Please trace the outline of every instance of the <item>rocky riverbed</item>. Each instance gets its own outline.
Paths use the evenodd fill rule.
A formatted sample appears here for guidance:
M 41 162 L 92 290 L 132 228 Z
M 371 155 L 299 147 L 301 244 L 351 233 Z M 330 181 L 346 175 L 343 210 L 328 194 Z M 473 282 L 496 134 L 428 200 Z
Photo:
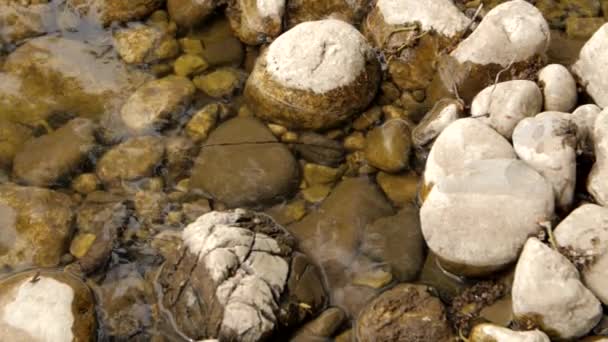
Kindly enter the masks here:
M 66 342 L 73 341 L 318 341 L 493 342 L 608 341 L 608 73 L 608 0 L 0 0 L 0 341 Z

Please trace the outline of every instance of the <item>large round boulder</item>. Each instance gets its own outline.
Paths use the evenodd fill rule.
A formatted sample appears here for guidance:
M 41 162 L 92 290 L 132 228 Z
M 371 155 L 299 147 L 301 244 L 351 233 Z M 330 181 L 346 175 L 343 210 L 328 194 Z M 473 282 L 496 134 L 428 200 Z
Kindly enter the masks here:
M 300 24 L 280 36 L 259 57 L 246 85 L 245 95 L 257 116 L 275 123 L 294 128 L 317 129 L 330 127 L 363 110 L 374 98 L 380 81 L 380 66 L 375 54 L 365 39 L 352 25 L 339 20 L 329 19 Z

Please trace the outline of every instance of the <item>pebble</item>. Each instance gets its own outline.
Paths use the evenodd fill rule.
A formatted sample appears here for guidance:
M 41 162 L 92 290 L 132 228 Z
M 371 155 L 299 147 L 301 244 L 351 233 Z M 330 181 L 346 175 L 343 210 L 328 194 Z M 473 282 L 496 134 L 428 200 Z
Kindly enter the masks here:
M 247 117 L 238 117 L 224 122 L 212 131 L 208 138 L 203 144 L 191 172 L 190 190 L 201 190 L 211 198 L 225 203 L 230 207 L 237 207 L 243 205 L 258 205 L 262 203 L 276 202 L 290 195 L 296 188 L 300 181 L 299 172 L 299 166 L 288 148 L 283 144 L 279 142 L 265 124 L 255 118 Z
M 179 57 L 175 60 L 174 67 L 174 71 L 176 75 L 180 76 L 187 77 L 198 74 L 205 71 L 209 66 L 207 62 L 201 57 L 197 55 L 185 54 Z
M 422 342 L 447 342 L 453 340 L 453 336 L 445 315 L 445 310 L 440 300 L 429 293 L 429 288 L 423 285 L 400 284 L 372 300 L 362 311 L 357 319 L 355 328 L 357 340 L 362 342 L 398 340 L 405 336 L 409 339 Z
M 16 155 L 13 164 L 13 174 L 16 180 L 28 185 L 41 186 L 50 186 L 58 184 L 62 178 L 71 174 L 85 162 L 97 144 L 95 138 L 96 125 L 90 120 L 81 118 L 72 120 L 54 132 L 27 141 Z
M 237 0 L 228 6 L 226 14 L 230 22 L 232 28 L 236 36 L 243 42 L 249 45 L 257 45 L 270 42 L 281 34 L 283 26 L 283 18 L 286 7 L 286 0 L 258 1 L 252 3 L 245 0 Z
M 528 236 L 538 233 L 542 229 L 539 224 L 551 219 L 554 209 L 554 196 L 550 183 L 523 162 L 515 159 L 496 159 L 471 162 L 458 172 L 446 177 L 434 186 L 424 203 L 420 211 L 422 231 L 430 250 L 439 257 L 442 265 L 451 272 L 461 275 L 474 276 L 486 275 L 503 268 L 516 260 Z
M 606 282 L 608 279 L 608 209 L 594 204 L 584 204 L 572 212 L 555 228 L 554 232 L 555 240 L 559 246 L 567 249 L 577 261 L 581 263 L 583 267 L 581 273 L 584 284 L 605 304 L 608 303 L 608 287 Z
M 462 104 L 456 100 L 446 99 L 440 101 L 428 112 L 414 129 L 412 132 L 412 141 L 415 147 L 420 148 L 424 148 L 429 146 L 445 128 L 462 116 Z
M 73 190 L 84 195 L 97 191 L 100 185 L 100 182 L 95 173 L 83 173 L 74 178 L 72 182 L 71 186 Z
M 593 134 L 594 144 L 594 148 L 596 160 L 587 180 L 587 189 L 599 205 L 608 206 L 608 185 L 605 180 L 608 173 L 608 110 L 602 110 L 595 121 Z
M 596 104 L 602 108 L 608 106 L 608 71 L 604 67 L 608 62 L 608 24 L 604 24 L 601 28 L 599 28 L 589 40 L 585 44 L 581 50 L 577 61 L 572 66 L 572 71 L 579 79 L 581 84 L 585 89 L 588 94 L 592 97 Z
M 318 184 L 320 185 L 314 185 L 307 188 L 301 191 L 303 197 L 307 202 L 312 203 L 319 203 L 323 201 L 328 195 L 331 191 L 331 187 L 327 185 Z
M 344 142 L 344 149 L 351 152 L 364 150 L 365 148 L 366 142 L 365 135 L 361 132 L 356 131 L 345 137 Z
M 336 166 L 344 160 L 344 155 L 345 153 L 343 145 L 337 141 L 313 132 L 302 132 L 298 138 L 298 143 L 294 145 L 294 149 L 299 153 L 302 158 L 309 162 L 315 163 L 328 166 Z
M 526 331 L 515 331 L 499 326 L 491 324 L 480 324 L 475 326 L 471 333 L 468 340 L 471 342 L 483 342 L 488 340 L 498 342 L 551 342 L 548 336 L 540 330 Z
M 598 299 L 581 283 L 578 271 L 563 255 L 540 242 L 537 238 L 530 238 L 526 243 L 516 267 L 515 276 L 512 290 L 513 304 L 513 311 L 517 317 L 528 317 L 540 324 L 542 328 L 554 338 L 563 339 L 574 339 L 585 335 L 599 322 L 602 316 L 602 306 Z
M 544 112 L 532 118 L 526 118 L 518 124 L 513 133 L 513 145 L 518 156 L 552 184 L 556 199 L 557 206 L 565 211 L 572 205 L 576 180 L 576 126 L 572 123 L 570 114 L 557 112 Z
M 216 103 L 207 105 L 192 115 L 192 117 L 185 127 L 186 134 L 195 142 L 201 142 L 207 139 L 209 134 L 215 127 L 219 118 L 222 108 L 220 104 L 214 104 Z
M 381 170 L 391 173 L 396 173 L 403 170 L 408 167 L 411 147 L 411 132 L 409 126 L 405 123 L 398 120 L 392 120 L 386 122 L 382 125 L 375 128 L 369 132 L 366 138 L 364 153 L 369 164 Z
M 544 97 L 544 110 L 546 111 L 571 112 L 576 105 L 578 95 L 576 82 L 567 68 L 559 64 L 550 64 L 540 70 L 538 75 L 539 83 L 542 89 Z
M 306 324 L 296 332 L 294 336 L 289 340 L 293 342 L 306 342 L 314 340 L 330 339 L 346 319 L 344 311 L 339 308 L 328 308 L 312 321 Z
M 519 122 L 528 117 L 532 117 L 541 112 L 543 101 L 543 95 L 540 89 L 534 82 L 525 80 L 516 80 L 512 81 L 502 82 L 487 87 L 478 94 L 474 99 L 471 105 L 471 116 L 478 117 L 483 122 L 487 124 L 509 140 L 512 137 L 513 131 Z
M 173 119 L 178 117 L 184 113 L 191 101 L 195 92 L 195 88 L 191 81 L 185 77 L 173 76 L 169 76 L 164 78 L 148 82 L 131 95 L 120 111 L 120 116 L 124 124 L 131 134 L 136 135 L 141 135 L 153 132 L 165 125 Z
M 127 28 L 117 30 L 113 35 L 113 42 L 114 48 L 125 63 L 130 64 L 134 64 L 155 63 L 164 60 L 176 57 L 179 53 L 179 45 L 173 34 L 166 29 L 152 25 L 135 24 Z
M 602 110 L 601 108 L 594 104 L 585 104 L 587 105 L 582 105 L 575 109 L 571 118 L 577 128 L 577 154 L 586 154 L 590 155 L 593 154 L 594 148 L 594 139 L 593 135 L 596 121 L 599 114 Z
M 396 207 L 401 207 L 406 206 L 411 203 L 416 203 L 418 185 L 420 178 L 416 173 L 412 172 L 401 174 L 391 174 L 383 172 L 378 172 L 376 179 L 377 183 L 386 195 Z
M 241 86 L 242 80 L 242 75 L 237 69 L 229 68 L 221 68 L 207 74 L 195 77 L 193 81 L 195 86 L 206 94 L 214 98 L 219 98 L 228 97 L 234 94 L 237 89 Z
M 318 164 L 311 163 L 307 163 L 303 169 L 303 175 L 304 179 L 308 185 L 331 184 L 335 182 L 340 178 L 342 174 L 342 170 L 337 168 L 333 168 L 326 166 Z
M 204 21 L 213 11 L 217 5 L 217 0 L 167 0 L 167 8 L 172 21 L 173 21 L 178 25 L 185 28 L 190 28 Z

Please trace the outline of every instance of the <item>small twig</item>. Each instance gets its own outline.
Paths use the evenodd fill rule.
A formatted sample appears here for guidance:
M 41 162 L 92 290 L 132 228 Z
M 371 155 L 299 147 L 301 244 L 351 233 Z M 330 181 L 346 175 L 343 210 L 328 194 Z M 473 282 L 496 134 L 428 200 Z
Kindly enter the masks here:
M 40 279 L 40 271 L 37 271 L 36 273 L 30 281 L 32 283 L 37 283 Z

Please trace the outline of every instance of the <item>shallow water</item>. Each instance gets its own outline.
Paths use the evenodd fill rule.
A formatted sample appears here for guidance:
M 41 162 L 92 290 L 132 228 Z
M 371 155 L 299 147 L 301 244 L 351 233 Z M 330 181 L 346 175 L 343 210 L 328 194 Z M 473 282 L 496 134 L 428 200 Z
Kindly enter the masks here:
M 235 91 L 216 99 L 197 89 L 190 104 L 163 126 L 148 133 L 166 140 L 147 145 L 137 158 L 129 154 L 140 147 L 131 146 L 124 152 L 125 160 L 111 162 L 109 167 L 119 167 L 135 158 L 144 170 L 131 179 L 113 182 L 99 181 L 99 166 L 105 154 L 129 136 L 117 115 L 126 99 L 145 81 L 172 74 L 175 57 L 137 65 L 125 65 L 113 45 L 112 32 L 134 24 L 113 24 L 105 28 L 100 25 L 92 12 L 85 15 L 66 7 L 65 0 L 52 0 L 42 19 L 42 31 L 39 35 L 2 46 L 0 58 L 0 183 L 28 183 L 13 172 L 19 153 L 22 167 L 48 171 L 47 158 L 58 158 L 79 140 L 70 135 L 56 137 L 55 154 L 47 155 L 33 152 L 25 156 L 22 152 L 28 141 L 56 133 L 73 118 L 89 118 L 95 123 L 94 142 L 86 147 L 85 155 L 65 161 L 58 177 L 34 174 L 34 184 L 64 194 L 73 215 L 68 224 L 70 229 L 59 262 L 51 267 L 76 272 L 91 287 L 97 301 L 98 341 L 175 341 L 186 340 L 158 299 L 157 271 L 164 260 L 162 248 L 171 248 L 171 234 L 179 232 L 202 213 L 232 207 L 198 191 L 189 191 L 187 186 L 196 157 L 206 137 L 185 133 L 191 117 L 207 104 L 218 103 L 214 127 L 232 117 L 248 117 L 252 114 L 241 94 L 244 80 L 251 70 L 259 51 L 258 47 L 247 47 L 232 35 L 227 21 L 220 11 L 196 29 L 175 32 L 182 50 L 204 48 L 200 54 L 210 65 L 208 71 L 229 67 L 241 77 Z M 395 215 L 400 207 L 416 209 L 419 175 L 413 172 L 400 174 L 398 179 L 389 175 L 375 177 L 378 171 L 367 164 L 360 150 L 362 134 L 353 134 L 356 123 L 350 121 L 320 134 L 346 148 L 346 157 L 338 156 L 330 175 L 311 172 L 311 182 L 323 177 L 336 178 L 316 184 L 293 184 L 295 191 L 287 192 L 287 196 L 251 206 L 256 210 L 265 212 L 290 230 L 299 231 L 298 222 L 314 222 L 317 230 L 303 232 L 311 239 L 300 243 L 311 248 L 328 248 L 323 256 L 347 268 L 356 285 L 346 284 L 345 275 L 327 275 L 338 302 L 356 312 L 372 297 L 401 280 L 384 261 L 364 254 L 358 234 L 379 218 Z M 443 270 L 435 258 L 423 251 L 424 265 L 409 281 L 432 285 L 446 305 L 474 284 L 510 287 L 512 268 L 484 282 L 457 277 Z M 508 294 L 494 306 L 476 302 L 471 290 L 449 309 L 452 323 L 473 312 L 484 317 L 478 319 L 506 325 L 511 319 Z M 334 157 L 335 148 L 314 137 L 302 143 L 305 132 L 292 132 L 276 125 L 270 129 L 294 154 L 327 160 Z M 5 255 L 18 238 L 17 227 L 27 226 L 0 197 L 0 256 Z M 555 24 L 554 39 L 548 53 L 550 61 L 570 64 L 585 40 L 570 38 Z M 247 150 L 243 146 L 281 143 L 248 136 L 249 132 L 237 127 L 229 135 L 252 140 L 217 143 L 227 152 L 222 163 L 229 163 L 235 153 L 259 153 L 254 149 Z M 370 181 L 363 189 L 347 190 L 332 202 L 331 195 L 342 176 L 360 176 Z M 393 84 L 384 84 L 373 105 L 386 105 L 397 102 L 401 94 Z M 264 188 L 256 179 L 267 179 L 258 166 L 253 163 L 239 174 L 255 187 Z M 3 278 L 31 268 L 31 259 L 13 263 L 2 260 Z M 73 269 L 77 261 L 93 249 L 100 257 L 88 257 L 92 269 Z M 346 246 L 347 254 L 324 245 L 331 238 Z M 388 183 L 382 189 L 400 187 L 407 189 L 398 194 L 380 190 L 381 177 Z M 155 144 L 163 144 L 162 157 L 151 161 Z M 370 247 L 366 254 L 382 254 L 382 245 Z M 353 321 L 346 321 L 334 336 L 348 330 Z M 331 221 L 321 216 L 328 211 L 339 218 Z M 359 199 L 375 191 L 380 199 Z M 468 330 L 470 321 L 462 318 L 463 324 L 456 327 Z M 273 164 L 278 170 L 286 167 L 278 158 Z M 0 20 L 0 39 L 6 28 Z M 412 161 L 411 168 L 421 171 L 416 162 Z M 33 41 L 34 48 L 23 51 Z M 34 207 L 32 216 L 41 215 Z M 183 39 L 198 43 L 190 46 Z M 83 142 L 76 150 L 85 148 Z M 214 172 L 210 167 L 203 172 Z

